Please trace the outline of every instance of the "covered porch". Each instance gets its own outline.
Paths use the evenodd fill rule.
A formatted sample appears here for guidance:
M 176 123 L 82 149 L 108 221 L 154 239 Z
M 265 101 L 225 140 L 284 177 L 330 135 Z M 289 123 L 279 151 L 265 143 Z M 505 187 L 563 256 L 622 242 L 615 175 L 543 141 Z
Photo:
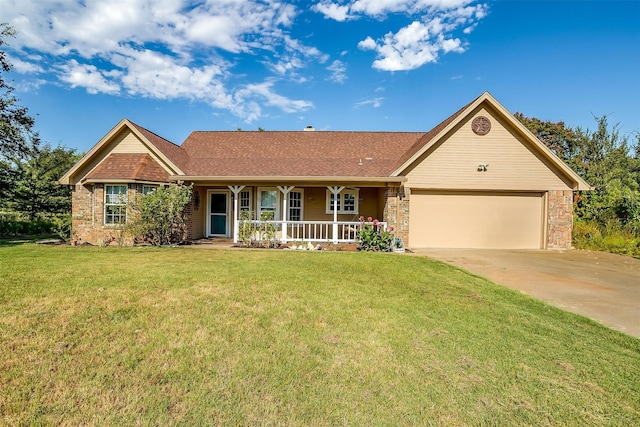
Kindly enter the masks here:
M 233 243 L 241 243 L 249 241 L 312 242 L 354 243 L 361 228 L 366 225 L 385 230 L 396 229 L 397 217 L 396 213 L 397 199 L 401 191 L 401 179 L 391 178 L 392 182 L 368 181 L 329 183 L 325 184 L 313 181 L 289 182 L 258 181 L 254 179 L 245 183 L 193 182 L 194 188 L 192 208 L 190 213 L 191 235 L 193 239 L 218 237 L 232 239 Z

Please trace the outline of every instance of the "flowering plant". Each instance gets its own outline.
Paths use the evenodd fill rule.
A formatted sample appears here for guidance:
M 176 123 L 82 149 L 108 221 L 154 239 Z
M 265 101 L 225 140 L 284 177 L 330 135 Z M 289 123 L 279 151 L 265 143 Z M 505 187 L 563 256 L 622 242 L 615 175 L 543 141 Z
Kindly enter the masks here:
M 368 217 L 366 223 L 364 217 L 359 218 L 361 225 L 357 235 L 357 241 L 359 246 L 359 250 L 365 251 L 388 252 L 392 250 L 392 245 L 394 240 L 394 236 L 391 232 L 384 230 L 383 224 L 382 224 L 376 219 L 372 219 L 372 217 Z

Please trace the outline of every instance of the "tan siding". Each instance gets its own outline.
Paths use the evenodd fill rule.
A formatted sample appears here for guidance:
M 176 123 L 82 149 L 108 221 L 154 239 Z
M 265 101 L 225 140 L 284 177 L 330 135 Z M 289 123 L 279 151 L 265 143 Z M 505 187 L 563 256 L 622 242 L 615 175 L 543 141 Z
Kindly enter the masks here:
M 114 153 L 151 153 L 150 151 L 135 134 L 130 131 L 122 133 L 116 140 L 116 145 L 114 145 L 111 151 Z
M 537 190 L 560 189 L 569 189 L 571 184 L 539 153 L 533 149 L 525 139 L 517 134 L 506 121 L 497 118 L 491 110 L 481 108 L 459 124 L 443 141 L 423 155 L 407 173 L 407 186 L 415 188 L 454 189 Z M 491 130 L 487 135 L 481 136 L 474 134 L 470 126 L 473 118 L 483 115 L 491 119 Z M 484 172 L 477 172 L 479 164 L 489 164 L 488 170 Z
M 315 221 L 333 221 L 333 214 L 326 214 L 326 187 L 304 187 L 304 194 L 305 198 L 304 205 L 304 220 Z M 370 216 L 382 220 L 382 212 L 379 201 L 378 189 L 373 187 L 360 188 L 359 195 L 359 214 L 338 214 L 338 221 L 358 221 L 358 217 L 362 215 L 366 217 Z
M 192 237 L 195 239 L 203 238 L 205 233 L 205 220 L 207 205 L 207 199 L 206 192 L 203 188 L 197 187 L 193 191 L 199 195 L 199 206 L 197 210 L 196 210 L 194 205 L 192 216 Z
M 113 137 L 113 139 L 106 144 L 84 167 L 77 171 L 72 178 L 72 182 L 76 183 L 82 180 L 85 176 L 105 159 L 110 153 L 146 153 L 150 154 L 152 158 L 170 174 L 174 173 L 171 169 L 146 147 L 136 135 L 128 129 L 126 129 Z

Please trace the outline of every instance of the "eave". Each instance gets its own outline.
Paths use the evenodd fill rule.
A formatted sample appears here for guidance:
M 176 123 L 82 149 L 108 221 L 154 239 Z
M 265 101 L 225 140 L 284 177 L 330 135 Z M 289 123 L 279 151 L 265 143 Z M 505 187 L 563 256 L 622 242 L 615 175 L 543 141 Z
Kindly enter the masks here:
M 398 186 L 406 181 L 406 177 L 402 176 L 366 177 L 342 176 L 195 176 L 173 175 L 169 178 L 174 181 L 188 182 L 200 184 L 244 183 L 273 184 L 285 183 L 308 184 L 316 185 L 325 184 L 362 184 L 368 186 L 388 186 L 391 184 Z

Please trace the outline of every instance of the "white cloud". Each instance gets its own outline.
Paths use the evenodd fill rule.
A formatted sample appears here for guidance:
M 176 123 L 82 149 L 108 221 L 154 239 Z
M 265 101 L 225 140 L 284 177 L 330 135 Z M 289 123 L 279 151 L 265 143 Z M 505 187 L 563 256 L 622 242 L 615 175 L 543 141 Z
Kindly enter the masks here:
M 374 108 L 377 108 L 381 106 L 384 99 L 383 97 L 378 97 L 369 100 L 365 100 L 354 104 L 354 107 L 357 108 L 362 107 L 360 106 L 370 105 Z
M 298 12 L 293 4 L 275 0 L 108 0 L 0 0 L 3 19 L 19 31 L 11 46 L 16 71 L 24 73 L 54 73 L 53 77 L 72 87 L 83 87 L 90 93 L 124 94 L 161 99 L 196 99 L 229 111 L 247 120 L 255 119 L 263 111 L 255 99 L 264 101 L 263 106 L 279 108 L 286 112 L 307 110 L 309 102 L 292 100 L 277 94 L 274 84 L 247 85 L 236 97 L 232 70 L 236 67 L 237 55 L 230 60 L 224 56 L 244 54 L 254 57 L 258 51 L 266 51 L 279 59 L 267 66 L 276 74 L 301 82 L 307 78 L 294 73 L 309 61 L 325 63 L 329 56 L 290 37 L 286 31 L 293 23 Z M 40 54 L 43 60 L 30 59 L 29 54 Z M 238 103 L 241 99 L 248 99 L 246 106 Z
M 343 83 L 347 78 L 346 74 L 347 68 L 343 62 L 338 60 L 334 60 L 331 65 L 327 66 L 327 70 L 331 71 L 331 75 L 329 80 L 338 83 Z
M 451 52 L 461 53 L 465 51 L 465 43 L 459 38 L 453 36 L 454 32 L 461 29 L 463 33 L 468 33 L 466 30 L 476 25 L 478 20 L 485 16 L 487 12 L 487 5 L 464 6 L 470 1 L 412 1 L 367 0 L 361 0 L 353 5 L 359 5 L 372 14 L 391 10 L 395 7 L 405 6 L 410 10 L 417 10 L 421 7 L 427 8 L 419 20 L 415 20 L 395 33 L 391 32 L 376 40 L 369 35 L 357 45 L 361 50 L 372 50 L 376 52 L 378 58 L 372 63 L 372 67 L 378 69 L 386 71 L 399 71 L 416 69 L 428 63 L 436 62 L 441 53 L 445 54 Z
M 36 63 L 24 61 L 16 57 L 7 54 L 7 59 L 9 63 L 13 65 L 13 70 L 19 73 L 27 74 L 32 73 L 38 73 L 43 71 L 42 67 Z
M 241 115 L 248 116 L 247 121 L 252 121 L 260 117 L 261 113 L 258 104 L 255 100 L 260 98 L 266 105 L 276 107 L 287 113 L 292 113 L 301 111 L 305 111 L 313 107 L 313 102 L 302 100 L 293 100 L 278 94 L 273 91 L 273 81 L 267 81 L 260 83 L 247 85 L 235 93 L 234 98 L 241 105 L 250 105 L 251 111 L 247 112 L 243 110 Z
M 119 85 L 109 81 L 108 77 L 99 70 L 94 65 L 80 64 L 74 59 L 64 65 L 60 66 L 61 74 L 61 80 L 70 84 L 71 88 L 80 87 L 84 87 L 91 94 L 103 93 L 112 94 L 118 94 L 120 91 Z
M 354 0 L 335 2 L 324 0 L 315 5 L 312 9 L 330 18 L 341 21 L 366 17 L 384 20 L 390 14 L 402 14 L 412 20 L 405 26 L 381 36 L 375 37 L 368 35 L 357 44 L 361 50 L 371 50 L 377 52 L 377 57 L 372 64 L 373 68 L 388 71 L 410 70 L 437 61 L 440 54 L 454 52 L 463 53 L 467 44 L 453 34 L 459 31 L 464 34 L 471 33 L 479 21 L 487 15 L 488 5 L 472 0 Z
M 346 20 L 350 17 L 348 13 L 350 7 L 333 3 L 329 1 L 323 1 L 325 2 L 318 3 L 312 6 L 312 10 L 323 14 L 327 18 L 333 19 L 337 21 L 342 22 Z

